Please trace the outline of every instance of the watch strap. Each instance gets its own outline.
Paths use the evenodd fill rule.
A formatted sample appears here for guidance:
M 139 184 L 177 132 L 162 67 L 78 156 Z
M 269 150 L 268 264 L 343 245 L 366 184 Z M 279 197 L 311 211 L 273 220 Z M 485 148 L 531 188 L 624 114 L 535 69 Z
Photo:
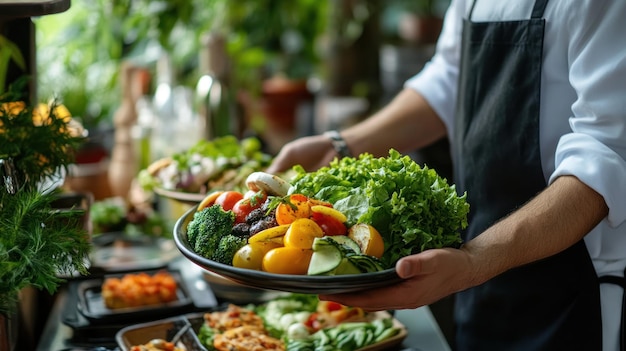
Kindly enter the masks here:
M 352 154 L 349 149 L 347 144 L 341 135 L 337 130 L 325 131 L 324 135 L 330 139 L 333 147 L 339 156 L 340 158 L 347 157 L 352 157 Z

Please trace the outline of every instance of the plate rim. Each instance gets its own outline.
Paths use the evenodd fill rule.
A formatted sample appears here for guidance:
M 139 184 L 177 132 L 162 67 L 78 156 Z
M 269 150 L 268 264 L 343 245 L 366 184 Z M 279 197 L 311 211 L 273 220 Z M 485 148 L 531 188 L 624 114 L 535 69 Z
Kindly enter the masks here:
M 155 193 L 161 196 L 192 205 L 200 203 L 208 194 L 186 192 L 166 189 L 159 187 L 154 187 L 153 190 Z
M 187 243 L 186 232 L 186 225 L 192 218 L 197 208 L 197 204 L 186 211 L 175 223 L 173 236 L 176 245 L 183 255 L 195 264 L 204 269 L 239 283 L 258 288 L 300 293 L 334 294 L 352 292 L 386 286 L 401 280 L 393 267 L 379 272 L 330 276 L 321 276 L 277 274 L 235 267 L 210 260 L 197 254 Z

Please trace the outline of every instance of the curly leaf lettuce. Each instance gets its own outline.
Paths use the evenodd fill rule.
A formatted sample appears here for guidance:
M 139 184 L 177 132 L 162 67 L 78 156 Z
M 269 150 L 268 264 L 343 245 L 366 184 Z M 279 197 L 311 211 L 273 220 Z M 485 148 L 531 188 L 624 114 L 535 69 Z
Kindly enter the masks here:
M 363 154 L 356 158 L 335 159 L 328 167 L 324 167 L 314 172 L 307 172 L 300 166 L 294 166 L 295 175 L 292 181 L 292 192 L 302 194 L 333 203 L 335 207 L 347 216 L 349 224 L 360 223 L 368 223 L 378 229 L 385 242 L 385 252 L 381 260 L 386 267 L 392 267 L 399 258 L 433 248 L 458 247 L 461 243 L 460 231 L 467 227 L 467 215 L 469 211 L 469 205 L 466 201 L 466 194 L 458 195 L 454 185 L 449 185 L 445 179 L 440 177 L 435 170 L 420 166 L 409 157 L 401 155 L 398 151 L 391 149 L 388 157 L 376 158 L 369 154 Z

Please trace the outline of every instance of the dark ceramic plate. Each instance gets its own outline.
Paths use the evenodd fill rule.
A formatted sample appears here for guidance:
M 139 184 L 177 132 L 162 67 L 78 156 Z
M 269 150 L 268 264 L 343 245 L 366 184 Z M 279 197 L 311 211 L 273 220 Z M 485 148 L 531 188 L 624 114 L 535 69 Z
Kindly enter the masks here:
M 182 310 L 188 310 L 194 306 L 194 302 L 188 291 L 182 277 L 178 271 L 174 270 L 166 270 L 177 281 L 177 299 L 171 302 L 134 307 L 114 309 L 110 309 L 106 307 L 102 295 L 102 284 L 107 277 L 115 276 L 120 277 L 124 274 L 108 275 L 101 279 L 86 280 L 78 285 L 78 311 L 86 318 L 92 322 L 114 322 L 129 319 L 140 319 L 172 315 Z M 144 271 L 150 275 L 155 275 L 156 271 Z
M 189 246 L 187 239 L 187 225 L 192 219 L 197 207 L 196 205 L 190 209 L 176 222 L 174 230 L 174 239 L 177 246 L 184 256 L 202 268 L 232 280 L 238 283 L 257 288 L 299 293 L 318 294 L 333 294 L 359 291 L 391 285 L 401 280 L 393 268 L 378 272 L 333 276 L 317 276 L 274 274 L 260 271 L 238 268 L 213 261 L 199 255 Z

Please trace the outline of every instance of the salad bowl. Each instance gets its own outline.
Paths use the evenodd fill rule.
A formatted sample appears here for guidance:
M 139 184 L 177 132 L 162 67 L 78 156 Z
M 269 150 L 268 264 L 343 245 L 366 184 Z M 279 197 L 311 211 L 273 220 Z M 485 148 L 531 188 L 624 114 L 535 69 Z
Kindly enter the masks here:
M 257 288 L 296 293 L 315 294 L 333 294 L 353 292 L 378 288 L 394 284 L 401 281 L 394 268 L 387 269 L 382 271 L 367 273 L 327 276 L 319 275 L 306 275 L 278 274 L 255 270 L 235 267 L 208 259 L 196 253 L 189 244 L 187 238 L 187 225 L 192 220 L 197 208 L 197 204 L 182 215 L 177 221 L 174 228 L 174 240 L 182 255 L 203 269 L 244 285 Z

